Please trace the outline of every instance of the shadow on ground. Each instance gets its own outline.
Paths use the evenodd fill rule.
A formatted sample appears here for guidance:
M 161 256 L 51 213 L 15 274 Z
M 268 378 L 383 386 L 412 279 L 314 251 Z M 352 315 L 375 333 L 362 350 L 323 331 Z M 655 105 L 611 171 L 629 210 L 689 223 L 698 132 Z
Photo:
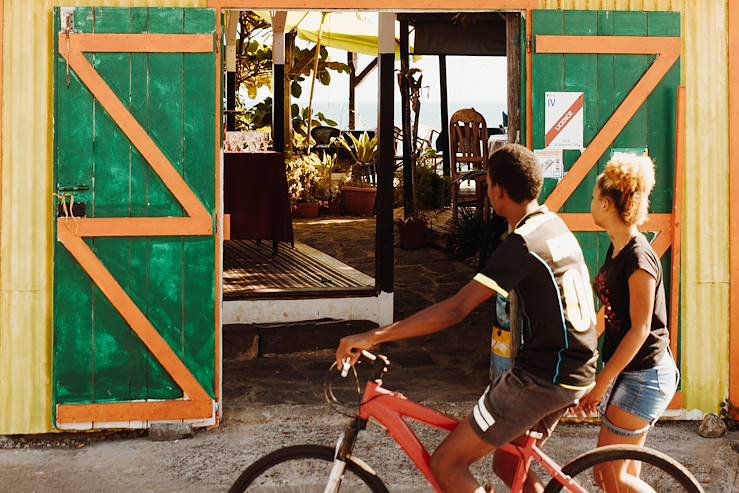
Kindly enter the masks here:
M 373 325 L 369 322 L 329 323 L 322 322 L 253 328 L 252 333 L 258 332 L 258 342 L 254 342 L 253 334 L 241 327 L 238 335 L 229 327 L 224 328 L 224 412 L 249 405 L 292 404 L 314 404 L 322 402 L 323 382 L 328 368 L 333 360 L 333 349 L 343 335 L 366 330 Z M 393 367 L 386 380 L 388 386 L 412 396 L 422 390 L 423 398 L 438 401 L 466 401 L 478 396 L 487 383 L 492 307 L 487 304 L 479 308 L 458 326 L 428 337 L 386 345 L 380 349 L 392 359 Z M 438 247 L 430 246 L 422 249 L 406 251 L 395 247 L 395 320 L 404 318 L 434 303 L 450 297 L 469 281 L 475 273 L 467 264 L 451 259 Z M 340 218 L 296 221 L 294 225 L 296 240 L 316 248 L 369 275 L 374 276 L 375 218 Z M 244 357 L 244 350 L 251 347 L 251 351 Z M 261 357 L 248 359 L 258 353 Z

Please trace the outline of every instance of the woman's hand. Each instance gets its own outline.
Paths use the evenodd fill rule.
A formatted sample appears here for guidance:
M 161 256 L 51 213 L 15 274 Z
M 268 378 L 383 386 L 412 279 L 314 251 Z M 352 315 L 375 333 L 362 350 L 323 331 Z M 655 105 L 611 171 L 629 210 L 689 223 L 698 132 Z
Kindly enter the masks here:
M 336 352 L 336 362 L 340 371 L 346 360 L 353 366 L 356 362 L 360 355 L 362 350 L 369 349 L 376 344 L 372 332 L 365 332 L 363 333 L 347 336 L 341 339 Z
M 587 417 L 596 412 L 608 389 L 610 382 L 600 381 L 596 378 L 596 384 L 594 388 L 580 400 L 579 406 L 575 409 L 575 414 L 583 418 Z

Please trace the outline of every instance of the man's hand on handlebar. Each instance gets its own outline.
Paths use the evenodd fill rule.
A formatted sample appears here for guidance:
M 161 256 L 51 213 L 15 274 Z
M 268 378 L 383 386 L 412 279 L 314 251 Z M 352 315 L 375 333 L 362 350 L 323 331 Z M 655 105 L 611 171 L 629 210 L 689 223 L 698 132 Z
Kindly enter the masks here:
M 336 362 L 340 372 L 341 372 L 346 362 L 349 366 L 353 366 L 361 355 L 361 351 L 369 349 L 375 345 L 371 334 L 367 333 L 358 334 L 347 336 L 341 339 L 336 352 Z

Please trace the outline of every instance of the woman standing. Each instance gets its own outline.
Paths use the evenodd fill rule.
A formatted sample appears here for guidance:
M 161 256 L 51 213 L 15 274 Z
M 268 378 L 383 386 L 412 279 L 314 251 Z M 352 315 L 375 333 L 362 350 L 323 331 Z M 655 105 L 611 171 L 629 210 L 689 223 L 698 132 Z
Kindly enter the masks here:
M 649 195 L 655 183 L 653 163 L 649 157 L 624 154 L 615 154 L 597 180 L 592 199 L 591 210 L 595 223 L 606 230 L 611 241 L 607 257 L 595 280 L 595 289 L 605 309 L 605 333 L 601 355 L 605 364 L 592 391 L 581 400 L 580 410 L 586 413 L 600 410 L 601 424 L 598 445 L 623 444 L 643 445 L 648 432 L 670 403 L 676 391 L 679 374 L 669 348 L 666 302 L 660 258 L 637 228 L 647 219 Z M 605 491 L 649 491 L 639 477 L 639 466 L 634 461 L 596 471 L 596 478 Z

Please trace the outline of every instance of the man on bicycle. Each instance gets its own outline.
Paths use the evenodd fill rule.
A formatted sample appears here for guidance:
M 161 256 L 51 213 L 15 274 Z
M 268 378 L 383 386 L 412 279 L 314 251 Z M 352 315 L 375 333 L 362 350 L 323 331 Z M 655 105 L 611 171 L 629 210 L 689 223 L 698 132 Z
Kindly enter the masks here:
M 579 244 L 562 220 L 537 201 L 544 181 L 535 155 L 523 146 L 509 143 L 493 153 L 489 160 L 487 172 L 487 190 L 492 208 L 509 222 L 511 233 L 492 254 L 485 268 L 454 296 L 393 324 L 342 339 L 336 353 L 337 363 L 341 366 L 346 361 L 354 364 L 360 351 L 382 343 L 428 335 L 459 324 L 479 305 L 497 294 L 507 297 L 515 290 L 518 303 L 518 335 L 520 347 L 513 368 L 495 379 L 484 392 L 468 416 L 436 449 L 431 458 L 431 467 L 437 481 L 446 493 L 485 493 L 470 471 L 470 465 L 529 430 L 541 433 L 546 440 L 565 411 L 576 403 L 593 386 L 597 357 L 596 321 L 589 275 Z M 517 458 L 499 452 L 494 459 L 494 470 L 509 486 L 514 476 Z M 526 491 L 541 491 L 543 486 L 534 473 L 530 473 L 526 483 Z

